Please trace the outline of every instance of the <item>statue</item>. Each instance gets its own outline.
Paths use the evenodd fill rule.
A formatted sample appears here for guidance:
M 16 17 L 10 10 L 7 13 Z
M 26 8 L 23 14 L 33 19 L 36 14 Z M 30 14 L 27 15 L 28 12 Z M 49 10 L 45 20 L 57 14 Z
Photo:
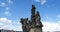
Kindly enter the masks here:
M 24 20 L 22 17 L 20 23 L 21 21 L 22 25 L 23 32 L 27 32 L 27 26 L 26 28 L 27 24 L 28 18 L 27 19 L 25 18 Z
M 36 12 L 35 13 L 36 9 L 34 5 L 32 5 L 31 14 L 31 20 L 28 20 L 28 18 L 23 19 L 22 17 L 20 22 L 22 25 L 23 32 L 42 32 L 42 28 L 43 26 L 41 22 L 41 18 L 39 12 L 38 11 Z

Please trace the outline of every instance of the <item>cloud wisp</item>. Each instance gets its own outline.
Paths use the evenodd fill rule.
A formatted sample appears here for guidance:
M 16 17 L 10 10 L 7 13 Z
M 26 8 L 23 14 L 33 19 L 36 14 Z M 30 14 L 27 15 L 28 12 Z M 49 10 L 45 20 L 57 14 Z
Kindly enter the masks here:
M 41 0 L 41 4 L 44 5 L 46 2 L 46 0 Z
M 5 29 L 9 30 L 7 29 L 17 31 L 22 31 L 22 27 L 21 23 L 18 22 L 20 21 L 15 20 L 17 21 L 10 20 L 6 18 L 0 18 L 0 29 Z M 60 31 L 60 27 L 59 29 L 60 25 L 60 21 L 56 22 L 57 23 L 48 21 L 42 21 L 43 25 L 43 31 Z
M 18 22 L 20 21 L 16 21 L 14 25 L 13 21 L 14 22 L 13 20 L 10 20 L 6 18 L 0 18 L 0 29 L 12 30 L 18 31 L 22 31 L 22 28 L 20 27 L 22 27 L 20 23 Z M 17 23 L 18 23 L 18 24 L 17 25 Z M 16 24 L 16 25 L 15 26 L 15 24 Z
M 12 0 L 11 0 L 7 0 L 7 1 L 9 5 L 14 3 L 13 2 Z
M 44 5 L 46 2 L 46 0 L 34 0 L 37 2 L 41 3 L 41 5 Z
M 0 7 L 3 7 L 4 12 L 2 13 L 0 13 L 4 15 L 7 16 L 11 16 L 12 13 L 10 11 L 10 5 L 14 2 L 11 0 L 6 0 L 6 2 L 2 1 L 4 2 L 1 1 L 0 3 Z M 5 9 L 5 10 L 4 11 L 4 9 Z M 4 13 L 5 14 L 3 14 L 3 13 Z
M 60 15 L 58 15 L 57 16 L 60 20 Z
M 1 3 L 0 4 L 1 7 L 5 7 L 6 5 L 7 4 L 3 2 Z
M 46 15 L 44 18 L 44 20 L 42 20 L 43 26 L 43 31 L 60 31 L 60 27 L 59 29 L 60 25 L 60 20 L 58 20 L 55 22 L 56 21 L 52 18 Z M 53 22 L 53 20 L 54 20 L 54 21 Z
M 42 2 L 39 0 L 34 0 L 37 2 Z
M 44 22 L 43 23 L 44 27 L 43 25 L 43 31 L 60 31 L 60 28 L 58 27 L 60 27 L 59 23 L 60 25 L 59 21 L 56 23 L 54 23 L 46 21 Z
M 10 11 L 8 10 L 7 10 L 3 13 L 7 16 L 11 16 L 12 15 Z

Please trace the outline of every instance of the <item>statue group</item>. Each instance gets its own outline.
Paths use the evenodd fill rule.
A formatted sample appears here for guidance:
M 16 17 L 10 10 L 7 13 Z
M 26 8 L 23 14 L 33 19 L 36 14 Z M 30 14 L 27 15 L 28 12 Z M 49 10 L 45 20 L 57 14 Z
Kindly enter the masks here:
M 21 18 L 21 21 L 20 22 L 22 25 L 23 32 L 42 32 L 42 28 L 43 26 L 41 22 L 41 18 L 39 12 L 37 11 L 36 13 L 36 8 L 33 4 L 32 6 L 31 13 L 31 20 L 28 20 L 28 18 L 23 19 L 25 18 Z

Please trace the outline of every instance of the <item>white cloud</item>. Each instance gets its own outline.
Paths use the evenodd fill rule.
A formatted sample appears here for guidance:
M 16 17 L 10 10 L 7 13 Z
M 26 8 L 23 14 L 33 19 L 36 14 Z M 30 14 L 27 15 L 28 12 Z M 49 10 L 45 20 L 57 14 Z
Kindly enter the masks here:
M 0 29 L 7 29 L 7 28 L 12 26 L 12 20 L 10 20 L 6 18 L 0 18 Z
M 11 20 L 9 20 L 6 18 L 0 18 L 0 22 L 9 23 L 7 24 L 12 24 Z
M 22 31 L 22 26 L 20 25 L 21 26 L 16 26 L 14 29 L 14 31 Z
M 9 4 L 12 4 L 14 2 L 11 0 L 7 0 Z
M 54 19 L 48 16 L 45 16 L 44 19 L 46 19 L 42 21 L 43 25 L 43 31 L 60 31 L 60 27 L 59 29 L 60 25 L 60 21 L 58 19 L 55 23 L 53 20 Z
M 59 21 L 56 23 L 49 22 L 45 21 L 47 22 L 43 22 L 44 27 L 43 25 L 43 31 L 60 31 L 60 27 L 59 29 L 60 25 Z
M 8 10 L 3 13 L 7 16 L 11 16 L 11 12 L 9 12 Z
M 9 9 L 10 9 L 9 5 L 10 5 L 11 2 L 12 4 L 12 0 L 8 0 L 9 3 L 5 3 L 8 1 L 4 2 L 1 1 L 0 6 L 1 7 L 5 8 L 5 10 L 4 14 L 2 13 L 0 13 L 7 16 L 11 16 L 11 13 Z M 4 9 L 3 8 L 3 10 L 4 10 Z
M 58 18 L 60 18 L 60 15 L 57 15 Z
M 40 0 L 35 0 L 36 2 L 40 2 Z
M 5 10 L 9 10 L 11 8 L 7 7 L 6 6 Z
M 50 19 L 48 20 L 53 19 L 51 17 L 47 16 L 45 16 L 45 19 Z
M 46 0 L 35 0 L 36 2 L 40 2 L 42 6 L 43 5 L 46 3 Z
M 12 30 L 13 29 L 12 25 L 5 25 L 2 27 L 0 28 L 3 29 Z
M 15 25 L 13 20 L 10 20 L 8 18 L 0 18 L 0 29 L 6 29 L 6 30 L 16 30 L 16 31 L 22 31 L 22 27 L 21 24 L 17 24 L 18 23 L 20 22 L 16 20 L 15 24 Z M 16 24 L 16 25 L 15 24 Z
M 0 22 L 0 28 L 3 27 L 3 23 Z
M 0 5 L 1 7 L 5 7 L 6 5 L 6 3 L 2 2 Z
M 44 5 L 46 2 L 46 0 L 41 0 L 41 4 Z
M 53 18 L 49 16 L 45 15 L 44 16 L 42 20 L 47 21 L 53 21 Z
M 17 20 L 13 21 L 14 20 L 10 20 L 6 18 L 0 18 L 0 29 L 4 29 L 11 30 L 22 31 L 22 27 L 21 23 Z M 48 21 L 50 22 L 46 21 L 42 21 L 43 25 L 43 31 L 60 31 L 60 21 L 56 22 L 52 22 Z M 15 21 L 16 21 L 16 22 L 15 23 Z M 5 24 L 4 25 L 4 23 L 5 23 Z M 15 26 L 15 24 L 16 24 L 16 25 Z
M 22 26 L 20 22 L 18 21 L 20 20 L 14 20 L 14 22 L 13 22 L 15 25 L 13 30 L 16 31 L 22 31 Z M 17 25 L 16 26 L 16 24 L 17 24 Z

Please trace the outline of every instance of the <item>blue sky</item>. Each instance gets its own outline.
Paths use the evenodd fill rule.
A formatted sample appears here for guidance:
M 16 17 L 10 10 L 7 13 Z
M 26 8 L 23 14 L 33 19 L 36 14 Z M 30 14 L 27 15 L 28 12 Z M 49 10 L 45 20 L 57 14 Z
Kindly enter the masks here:
M 41 20 L 42 24 L 43 22 L 44 28 L 43 26 L 43 31 L 60 31 L 60 27 L 59 29 L 60 25 L 59 27 L 60 23 L 60 8 L 59 10 L 60 6 L 60 0 L 0 0 L 0 29 L 5 29 L 14 30 L 21 31 L 22 30 L 21 25 L 20 21 L 19 23 L 20 19 L 20 18 L 24 17 L 22 18 L 27 18 L 27 16 L 30 20 L 31 12 L 31 7 L 33 3 L 36 7 L 36 10 L 40 12 Z

